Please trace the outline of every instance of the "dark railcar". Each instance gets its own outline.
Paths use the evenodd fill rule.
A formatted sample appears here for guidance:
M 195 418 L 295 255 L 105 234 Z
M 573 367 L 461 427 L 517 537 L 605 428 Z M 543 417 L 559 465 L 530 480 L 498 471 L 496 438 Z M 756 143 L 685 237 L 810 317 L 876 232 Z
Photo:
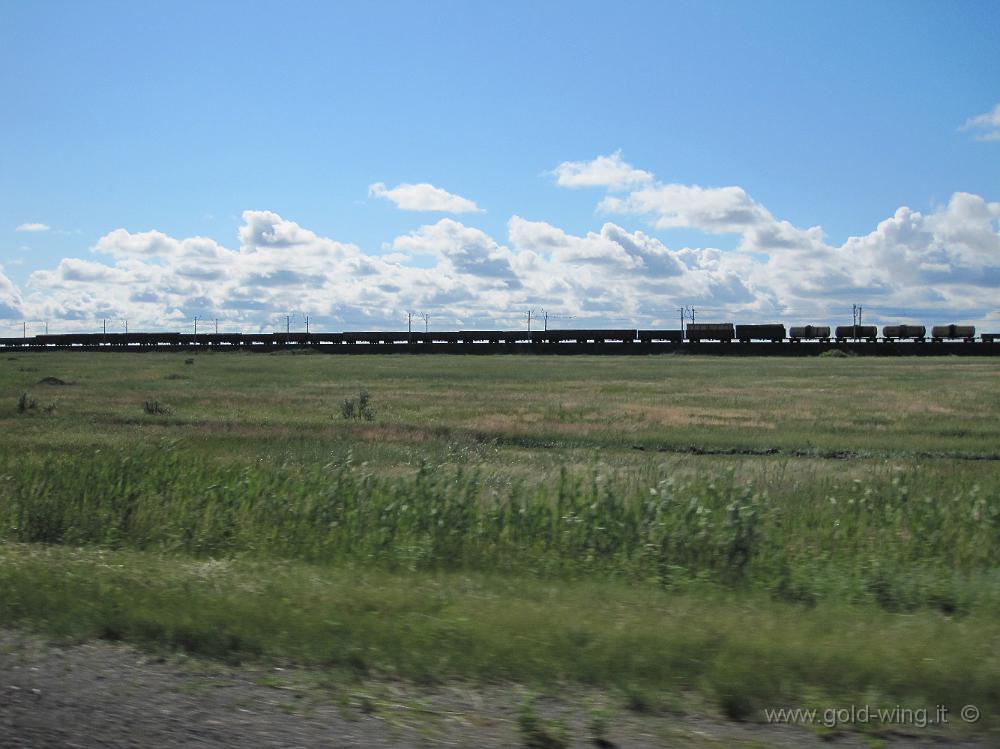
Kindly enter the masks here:
M 877 342 L 878 331 L 876 326 L 851 325 L 853 326 L 837 326 L 835 331 L 837 342 L 843 342 L 851 340 L 859 340 L 863 339 L 871 343 Z
M 495 344 L 504 339 L 505 334 L 503 331 L 495 330 L 482 331 L 464 330 L 458 333 L 461 340 L 466 343 L 486 343 Z
M 34 337 L 34 341 L 39 345 L 70 346 L 78 345 L 82 346 L 91 345 L 98 345 L 106 339 L 112 337 L 102 334 L 45 334 Z
M 830 340 L 831 330 L 829 326 L 819 326 L 807 325 L 805 326 L 794 326 L 789 329 L 789 340 L 794 343 L 798 343 L 802 340 L 818 340 L 825 343 Z
M 636 331 L 636 338 L 642 343 L 661 342 L 678 343 L 682 343 L 684 338 L 683 331 L 679 329 L 657 329 L 643 330 L 641 329 Z
M 735 338 L 735 331 L 733 323 L 690 323 L 687 327 L 687 338 L 691 343 L 707 340 L 712 340 L 721 341 L 727 343 Z
M 924 341 L 926 336 L 926 327 L 921 325 L 904 325 L 892 325 L 883 327 L 883 338 L 888 341 L 899 339 L 912 339 L 918 341 Z
M 953 325 L 933 326 L 931 334 L 933 342 L 940 342 L 943 340 L 963 340 L 967 342 L 971 342 L 975 339 L 976 327 L 969 325 Z
M 783 341 L 786 336 L 786 327 L 782 324 L 754 324 L 752 325 L 736 325 L 735 330 L 736 338 L 746 344 L 752 340 L 768 340 L 777 343 Z
M 630 343 L 634 341 L 636 331 L 632 329 L 565 329 L 561 330 L 533 331 L 530 335 L 533 343 L 597 343 L 602 344 L 608 341 Z
M 503 331 L 502 336 L 502 340 L 506 343 L 523 343 L 531 341 L 531 334 L 526 331 Z

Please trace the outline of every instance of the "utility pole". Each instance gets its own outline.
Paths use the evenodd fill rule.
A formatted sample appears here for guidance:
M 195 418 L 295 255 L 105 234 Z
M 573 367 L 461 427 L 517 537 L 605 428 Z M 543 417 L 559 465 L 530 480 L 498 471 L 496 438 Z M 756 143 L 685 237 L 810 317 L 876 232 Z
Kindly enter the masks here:
M 428 333 L 429 327 L 429 317 L 430 317 L 429 313 L 422 313 L 422 317 L 425 323 L 425 334 Z
M 529 309 L 527 312 L 527 328 L 528 332 L 531 332 L 531 321 L 532 313 L 533 311 Z
M 287 336 L 290 332 L 290 315 L 286 315 L 286 334 Z
M 215 318 L 214 322 L 215 326 L 215 334 L 218 335 L 218 318 Z
M 26 338 L 26 321 L 23 321 L 22 326 L 23 330 L 22 331 L 23 335 L 21 337 Z
M 309 315 L 305 316 L 305 324 L 307 336 L 309 333 L 309 325 L 310 321 L 309 320 Z
M 48 335 L 48 323 L 46 320 L 44 324 L 45 326 L 45 334 Z
M 106 338 L 107 332 L 106 328 L 107 326 L 107 319 L 102 319 L 103 325 L 103 334 Z

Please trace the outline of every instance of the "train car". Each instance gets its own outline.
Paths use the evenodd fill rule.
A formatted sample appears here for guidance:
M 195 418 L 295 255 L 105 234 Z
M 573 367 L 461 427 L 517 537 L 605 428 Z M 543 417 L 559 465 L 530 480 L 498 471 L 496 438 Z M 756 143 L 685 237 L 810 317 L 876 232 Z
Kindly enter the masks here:
M 803 340 L 818 340 L 825 343 L 830 341 L 831 328 L 828 326 L 819 326 L 807 325 L 805 326 L 794 326 L 789 329 L 788 335 L 790 342 L 797 343 Z
M 837 326 L 835 331 L 837 343 L 854 340 L 865 340 L 871 343 L 876 343 L 878 336 L 878 330 L 876 326 L 851 325 L 853 326 Z
M 1000 333 L 982 333 L 981 338 L 982 342 L 991 344 L 996 343 L 1000 343 Z
M 748 343 L 752 340 L 768 340 L 775 343 L 782 342 L 786 336 L 786 327 L 782 324 L 755 324 L 751 325 L 735 325 L 735 334 L 737 339 L 744 343 Z
M 636 338 L 640 343 L 666 342 L 676 344 L 682 343 L 684 338 L 683 330 L 677 329 L 657 329 L 643 330 L 641 329 L 636 331 Z
M 38 345 L 47 346 L 57 346 L 61 347 L 98 345 L 108 337 L 102 334 L 78 334 L 46 334 L 35 336 L 34 339 L 25 339 L 33 342 Z
M 944 340 L 962 340 L 966 342 L 970 342 L 974 341 L 976 332 L 975 326 L 967 325 L 952 325 L 936 326 L 932 326 L 931 337 L 933 342 L 940 342 Z
M 713 340 L 728 343 L 735 338 L 735 331 L 733 323 L 690 323 L 687 327 L 687 338 L 690 342 L 694 343 L 706 340 Z
M 502 331 L 502 341 L 508 344 L 519 343 L 526 343 L 531 342 L 531 334 L 526 331 L 519 330 L 517 331 Z
M 458 332 L 461 341 L 465 343 L 484 343 L 495 344 L 504 339 L 505 333 L 499 330 L 477 331 L 464 330 Z
M 590 343 L 603 344 L 609 341 L 627 343 L 634 342 L 636 329 L 566 329 L 564 330 L 537 331 L 531 335 L 534 342 L 558 343 Z
M 883 337 L 886 341 L 910 339 L 921 342 L 925 340 L 926 334 L 926 327 L 921 325 L 892 325 L 883 327 Z
M 260 347 L 270 347 L 273 343 L 272 333 L 245 333 L 241 335 L 243 346 L 247 348 Z

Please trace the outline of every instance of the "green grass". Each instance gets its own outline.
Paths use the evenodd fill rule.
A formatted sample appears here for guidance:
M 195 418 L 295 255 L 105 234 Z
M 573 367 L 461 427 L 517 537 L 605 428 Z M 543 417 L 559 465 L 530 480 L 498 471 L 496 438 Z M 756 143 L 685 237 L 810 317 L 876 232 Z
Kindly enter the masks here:
M 609 687 L 626 695 L 637 692 L 658 696 L 696 691 L 725 706 L 738 699 L 752 706 L 840 704 L 849 700 L 888 705 L 976 704 L 989 716 L 997 715 L 1000 622 L 994 617 L 954 618 L 927 611 L 908 616 L 841 605 L 789 606 L 759 595 L 708 589 L 682 593 L 596 582 L 558 583 L 479 574 L 396 573 L 241 560 L 194 561 L 141 553 L 8 545 L 0 553 L 0 588 L 7 622 L 39 626 L 61 637 L 122 639 L 161 649 L 177 649 L 221 659 L 276 659 L 329 668 L 358 676 L 400 676 L 423 683 L 451 679 L 510 680 L 544 689 L 565 682 Z
M 736 718 L 761 705 L 826 698 L 998 706 L 999 663 L 987 646 L 996 641 L 1000 599 L 1000 368 L 993 360 L 778 359 L 249 355 L 185 354 L 19 354 L 0 363 L 0 620 L 76 637 L 103 636 L 225 657 L 275 657 L 422 679 L 510 679 L 548 684 L 569 680 L 630 690 L 696 691 Z M 344 419 L 341 405 L 364 389 L 371 394 L 375 420 Z M 38 401 L 35 409 L 18 409 L 21 392 Z M 39 384 L 47 376 L 70 384 Z

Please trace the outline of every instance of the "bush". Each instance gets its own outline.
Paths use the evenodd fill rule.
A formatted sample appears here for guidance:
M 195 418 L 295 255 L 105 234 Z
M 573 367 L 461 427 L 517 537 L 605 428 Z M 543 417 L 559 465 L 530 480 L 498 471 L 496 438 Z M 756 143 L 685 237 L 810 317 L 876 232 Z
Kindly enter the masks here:
M 28 392 L 22 392 L 19 397 L 17 403 L 17 409 L 18 413 L 26 413 L 27 411 L 36 409 L 37 405 L 37 401 L 31 397 Z
M 143 403 L 144 410 L 147 414 L 154 415 L 165 415 L 171 413 L 171 409 L 155 400 L 151 401 L 148 400 Z
M 371 401 L 371 397 L 369 391 L 365 388 L 361 388 L 357 400 L 350 398 L 345 399 L 341 405 L 341 415 L 344 420 L 355 420 L 374 421 L 376 415 L 376 411 Z

